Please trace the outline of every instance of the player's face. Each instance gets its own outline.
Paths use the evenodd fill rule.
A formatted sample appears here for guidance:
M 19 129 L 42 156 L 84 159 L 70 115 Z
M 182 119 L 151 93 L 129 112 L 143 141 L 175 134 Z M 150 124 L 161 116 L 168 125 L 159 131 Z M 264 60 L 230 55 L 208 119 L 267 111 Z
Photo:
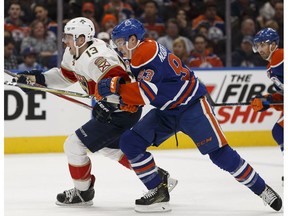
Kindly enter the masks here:
M 114 41 L 114 42 L 116 46 L 118 51 L 122 54 L 124 58 L 128 58 L 128 53 L 129 55 L 128 51 L 129 52 L 126 46 L 126 42 L 124 38 L 119 38 Z
M 270 53 L 270 43 L 266 42 L 262 42 L 260 43 L 256 43 L 254 47 L 263 59 L 267 59 L 269 57 Z
M 76 49 L 74 45 L 74 42 L 73 35 L 69 34 L 65 34 L 63 37 L 62 41 L 65 43 L 66 47 L 69 47 L 69 51 L 71 55 L 76 55 Z

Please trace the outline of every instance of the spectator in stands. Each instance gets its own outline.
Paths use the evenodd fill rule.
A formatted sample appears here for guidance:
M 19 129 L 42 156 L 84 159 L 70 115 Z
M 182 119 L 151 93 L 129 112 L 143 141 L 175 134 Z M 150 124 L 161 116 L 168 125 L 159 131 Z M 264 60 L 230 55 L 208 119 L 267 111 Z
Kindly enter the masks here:
M 279 29 L 279 26 L 277 22 L 275 20 L 271 19 L 266 21 L 265 22 L 263 28 L 271 28 L 275 30 L 277 33 Z
M 251 18 L 249 17 L 245 17 L 247 18 L 244 18 L 240 25 L 241 26 L 235 26 L 232 30 L 232 42 L 233 40 L 232 47 L 232 51 L 235 51 L 237 47 L 238 48 L 239 48 L 242 41 L 245 36 L 254 36 L 256 32 L 256 25 L 255 21 Z M 240 27 L 240 31 L 239 33 L 239 29 Z
M 279 36 L 279 47 L 283 48 L 283 0 L 271 0 L 267 2 L 260 8 L 259 12 L 259 16 L 257 18 L 257 23 L 261 29 L 265 28 L 270 27 L 274 29 L 278 32 Z
M 97 38 L 102 40 L 106 42 L 108 44 L 109 44 L 111 37 L 110 39 L 110 34 L 106 32 L 99 32 L 97 36 Z
M 118 24 L 117 17 L 116 19 L 115 15 L 111 14 L 105 14 L 102 19 L 101 23 L 101 27 L 102 31 L 106 32 L 110 34 L 115 26 Z
M 283 30 L 284 26 L 284 22 L 283 24 L 284 18 L 284 6 L 283 1 L 280 1 L 280 0 L 276 2 L 274 7 L 275 11 L 275 14 L 273 18 L 278 24 L 279 28 L 278 30 L 279 38 L 279 47 L 282 48 L 283 46 L 283 37 L 284 31 L 283 33 L 284 29 Z
M 24 23 L 28 24 L 32 22 L 34 19 L 35 18 L 33 12 L 33 5 L 35 5 L 35 0 L 21 0 L 21 19 Z M 19 1 L 20 3 L 20 0 Z
M 167 2 L 166 0 L 162 7 L 164 21 L 165 19 L 165 23 L 166 21 L 171 18 L 176 18 L 176 16 L 175 11 L 182 10 L 185 12 L 187 19 L 191 21 L 199 15 L 199 8 L 203 7 L 203 0 L 192 0 L 194 1 L 188 0 L 168 0 Z
M 108 3 L 104 5 L 104 14 L 111 13 L 113 13 L 116 17 L 119 22 L 124 21 L 122 20 L 128 19 L 134 17 L 134 11 L 132 7 L 127 1 L 115 0 L 109 0 L 109 2 Z
M 192 30 L 195 32 L 199 25 L 203 24 L 207 25 L 208 28 L 213 27 L 215 27 L 222 31 L 223 35 L 225 34 L 225 24 L 223 20 L 220 16 L 217 15 L 217 6 L 214 0 L 207 0 L 205 4 L 205 8 L 204 13 L 195 18 L 192 22 Z
M 144 9 L 146 1 L 147 0 L 136 0 L 138 1 L 133 1 L 133 4 L 131 6 L 133 7 L 135 19 L 136 17 L 137 19 L 144 13 Z
M 182 9 L 179 9 L 177 12 L 176 18 L 179 28 L 179 35 L 184 36 L 192 40 L 193 36 L 193 32 L 192 30 L 191 23 L 187 18 L 186 12 Z
M 243 67 L 247 67 L 266 66 L 267 64 L 267 62 L 263 60 L 259 54 L 253 52 L 253 37 L 251 36 L 245 36 L 242 41 L 241 44 L 240 48 L 238 48 L 233 52 L 232 53 L 232 66 Z
M 84 2 L 82 5 L 82 16 L 87 18 L 91 20 L 93 22 L 95 29 L 96 35 L 99 31 L 100 33 L 100 28 L 95 18 L 95 8 L 93 3 L 91 2 Z
M 258 17 L 256 19 L 259 25 L 260 30 L 261 29 L 266 27 L 264 27 L 266 21 L 271 20 L 272 20 L 275 14 L 275 8 L 274 10 L 275 4 L 276 2 L 280 0 L 268 0 L 264 5 L 260 7 Z
M 6 37 L 8 36 L 4 37 L 4 69 L 9 69 L 7 70 L 14 69 L 18 69 L 18 64 L 16 56 L 13 53 L 15 46 L 15 42 L 13 38 L 11 37 Z
M 34 12 L 36 20 L 40 21 L 44 23 L 48 31 L 52 32 L 54 34 L 52 35 L 51 33 L 51 36 L 55 35 L 54 36 L 56 40 L 57 34 L 57 23 L 50 18 L 49 15 L 48 11 L 45 6 L 44 4 L 36 4 L 34 8 Z
M 178 37 L 180 38 L 175 39 L 173 43 L 173 47 L 172 51 L 176 56 L 180 58 L 182 62 L 186 64 L 188 63 L 188 59 L 189 55 L 186 48 L 186 44 L 184 40 L 183 39 L 183 38 Z
M 66 13 L 66 16 L 62 18 L 66 19 L 65 20 L 65 22 L 66 24 L 69 20 L 74 18 L 75 17 L 81 17 L 82 13 L 82 0 L 69 0 L 68 4 L 67 11 L 64 12 L 64 16 Z
M 223 32 L 217 27 L 213 26 L 209 28 L 208 33 L 208 39 L 214 42 L 214 44 L 215 44 L 219 43 L 217 42 L 224 39 L 224 37 Z
M 13 39 L 12 33 L 10 31 L 6 30 L 4 30 L 4 37 L 12 37 Z
M 11 1 L 11 2 L 8 9 L 8 17 L 5 17 L 4 22 L 4 30 L 11 32 L 13 38 L 15 43 L 14 42 L 15 50 L 16 54 L 19 54 L 20 50 L 21 43 L 24 37 L 28 36 L 30 31 L 29 26 L 28 26 L 24 23 L 20 17 L 21 13 L 21 4 L 17 1 Z
M 152 0 L 147 0 L 144 6 L 144 12 L 139 19 L 143 24 L 145 29 L 146 29 L 146 37 L 151 38 L 155 40 L 157 40 L 157 39 L 165 34 L 165 25 L 163 19 L 159 16 L 158 15 L 158 5 L 156 1 Z M 172 48 L 172 44 L 171 42 L 171 46 Z
M 275 14 L 275 8 L 274 10 L 275 4 L 275 3 L 279 1 L 280 0 L 270 0 L 266 1 L 260 8 L 259 11 L 259 16 L 263 16 L 265 18 L 263 19 L 269 20 L 273 18 Z
M 200 24 L 195 31 L 195 35 L 198 34 L 204 35 L 206 38 L 207 40 L 208 36 L 209 28 L 205 23 L 201 24 Z
M 257 1 L 253 0 L 234 0 L 231 4 L 230 6 L 231 10 L 231 16 L 233 21 L 242 20 L 242 18 L 247 16 L 251 17 L 255 20 L 259 12 Z
M 27 70 L 29 71 L 34 69 L 39 70 L 47 69 L 48 68 L 44 68 L 37 62 L 36 61 L 36 57 L 37 53 L 32 49 L 34 48 L 27 48 L 23 51 L 22 56 L 23 54 L 23 63 L 19 64 L 18 69 L 18 70 L 23 71 Z
M 218 28 L 214 26 L 213 26 L 209 28 L 208 33 L 207 43 L 206 48 L 210 48 L 212 53 L 215 52 L 213 51 L 217 52 L 217 54 L 221 59 L 224 58 L 225 54 L 226 54 L 226 50 L 225 45 L 226 47 L 226 39 L 224 36 L 222 31 Z
M 223 64 L 221 60 L 216 54 L 212 53 L 207 49 L 206 50 L 207 42 L 206 37 L 202 35 L 198 34 L 194 37 L 193 42 L 195 48 L 194 51 L 192 51 L 191 55 L 188 61 L 188 66 L 192 68 L 198 67 L 203 68 L 222 67 L 223 67 Z
M 200 24 L 197 28 L 193 35 L 195 35 L 199 34 L 205 36 L 206 40 L 207 43 L 206 48 L 207 49 L 211 52 L 213 53 L 214 51 L 215 46 L 214 42 L 209 39 L 208 37 L 209 29 L 207 25 L 203 23 L 204 24 Z M 211 35 L 211 32 L 210 33 Z M 192 39 L 193 41 L 193 38 Z
M 190 53 L 194 47 L 192 43 L 189 39 L 189 38 L 182 36 L 179 35 L 179 28 L 177 20 L 173 18 L 172 18 L 167 21 L 165 26 L 166 34 L 166 35 L 159 38 L 158 38 L 157 42 L 158 42 L 164 46 L 171 51 L 172 51 L 173 47 L 173 43 L 175 39 L 179 37 L 183 39 L 185 41 L 186 49 L 187 47 L 187 52 Z
M 41 21 L 37 20 L 34 20 L 31 24 L 31 31 L 30 36 L 27 37 L 23 39 L 21 46 L 21 54 L 27 48 L 28 48 L 32 47 L 37 54 L 37 61 L 41 64 L 45 66 L 48 66 L 49 58 L 52 58 L 54 54 L 55 55 L 57 50 L 57 46 L 56 41 L 52 38 L 54 37 L 50 37 L 45 24 Z M 56 63 L 55 67 L 58 64 Z

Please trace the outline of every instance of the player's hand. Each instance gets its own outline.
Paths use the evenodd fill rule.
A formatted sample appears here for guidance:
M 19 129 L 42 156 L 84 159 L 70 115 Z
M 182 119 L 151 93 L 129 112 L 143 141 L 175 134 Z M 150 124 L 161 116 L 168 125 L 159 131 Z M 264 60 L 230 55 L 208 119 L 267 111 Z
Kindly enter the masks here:
M 93 117 L 97 119 L 99 121 L 104 123 L 108 123 L 112 120 L 111 115 L 117 108 L 117 106 L 112 106 L 114 105 L 107 102 L 103 101 L 104 102 L 98 101 L 94 106 L 92 112 Z
M 29 71 L 25 71 L 17 73 L 18 77 L 18 78 L 12 80 L 18 83 L 27 84 L 32 84 L 36 83 L 41 85 L 46 86 L 45 82 L 45 78 L 43 74 L 42 75 L 42 70 L 33 70 Z M 20 88 L 26 93 L 28 93 L 33 91 L 35 90 L 24 88 Z
M 258 95 L 254 98 L 252 100 L 250 104 L 254 111 L 257 112 L 261 112 L 266 110 L 270 108 L 270 104 L 272 100 L 273 100 L 272 95 L 268 94 L 269 95 Z
M 100 80 L 97 84 L 96 82 L 95 91 L 95 97 L 98 101 L 103 99 L 105 97 L 113 94 L 117 94 L 119 90 L 119 87 L 121 83 L 125 83 L 125 82 L 124 78 L 117 76 L 116 77 L 104 79 Z

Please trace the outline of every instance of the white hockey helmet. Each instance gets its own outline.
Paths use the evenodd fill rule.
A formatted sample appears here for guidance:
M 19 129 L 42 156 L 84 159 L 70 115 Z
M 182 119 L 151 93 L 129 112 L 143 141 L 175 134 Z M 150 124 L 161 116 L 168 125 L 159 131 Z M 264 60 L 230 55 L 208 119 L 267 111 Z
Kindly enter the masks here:
M 64 34 L 68 34 L 73 35 L 74 41 L 78 40 L 77 39 L 80 35 L 84 35 L 85 37 L 85 41 L 87 42 L 92 40 L 95 35 L 95 30 L 93 22 L 89 19 L 84 17 L 79 17 L 72 19 L 68 22 L 67 23 L 64 28 Z

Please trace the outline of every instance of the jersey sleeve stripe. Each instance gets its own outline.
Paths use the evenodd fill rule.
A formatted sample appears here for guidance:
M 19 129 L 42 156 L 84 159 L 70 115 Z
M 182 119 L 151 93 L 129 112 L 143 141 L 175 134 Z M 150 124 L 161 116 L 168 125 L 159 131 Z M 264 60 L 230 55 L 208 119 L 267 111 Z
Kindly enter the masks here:
M 193 87 L 193 92 L 192 93 L 187 99 L 184 103 L 180 104 L 182 105 L 184 105 L 188 104 L 188 103 L 195 95 L 196 94 L 199 87 L 199 81 L 197 80 L 194 89 Z
M 186 89 L 189 82 L 187 82 L 189 81 L 185 82 L 182 86 L 180 90 L 177 94 L 173 99 L 166 102 L 160 109 L 160 110 L 164 110 L 171 104 L 176 101 L 177 101 L 177 100 L 184 90 Z
M 183 93 L 182 95 L 177 102 L 173 104 L 170 108 L 172 109 L 179 105 L 179 104 L 183 103 L 184 100 L 187 99 L 188 96 L 191 95 L 192 90 L 195 86 L 195 80 L 193 76 L 193 80 L 190 82 L 189 83 L 188 89 L 184 92 Z
M 171 100 L 165 103 L 160 109 L 163 110 L 167 109 L 167 107 L 170 109 L 172 109 L 176 107 L 180 104 L 187 104 L 195 94 L 195 93 L 198 88 L 199 82 L 194 82 L 196 81 L 194 77 L 193 79 L 190 83 L 190 81 L 185 81 L 181 88 L 175 97 Z M 191 94 L 192 90 L 194 92 Z
M 145 95 L 149 100 L 149 101 L 153 101 L 155 99 L 156 93 L 154 91 L 155 89 L 157 93 L 157 89 L 155 85 L 151 85 L 151 87 L 147 82 L 141 81 L 140 83 L 140 87 L 143 91 Z
M 74 83 L 78 81 L 76 80 L 78 80 L 73 71 L 71 71 L 67 69 L 62 66 L 61 68 L 61 72 L 65 79 L 66 79 L 70 82 Z
M 111 78 L 116 76 L 120 76 L 124 78 L 126 82 L 127 81 L 131 81 L 131 80 L 128 74 L 124 69 L 119 66 L 115 66 L 115 65 L 109 68 L 99 77 L 98 81 L 99 81 L 106 78 Z

